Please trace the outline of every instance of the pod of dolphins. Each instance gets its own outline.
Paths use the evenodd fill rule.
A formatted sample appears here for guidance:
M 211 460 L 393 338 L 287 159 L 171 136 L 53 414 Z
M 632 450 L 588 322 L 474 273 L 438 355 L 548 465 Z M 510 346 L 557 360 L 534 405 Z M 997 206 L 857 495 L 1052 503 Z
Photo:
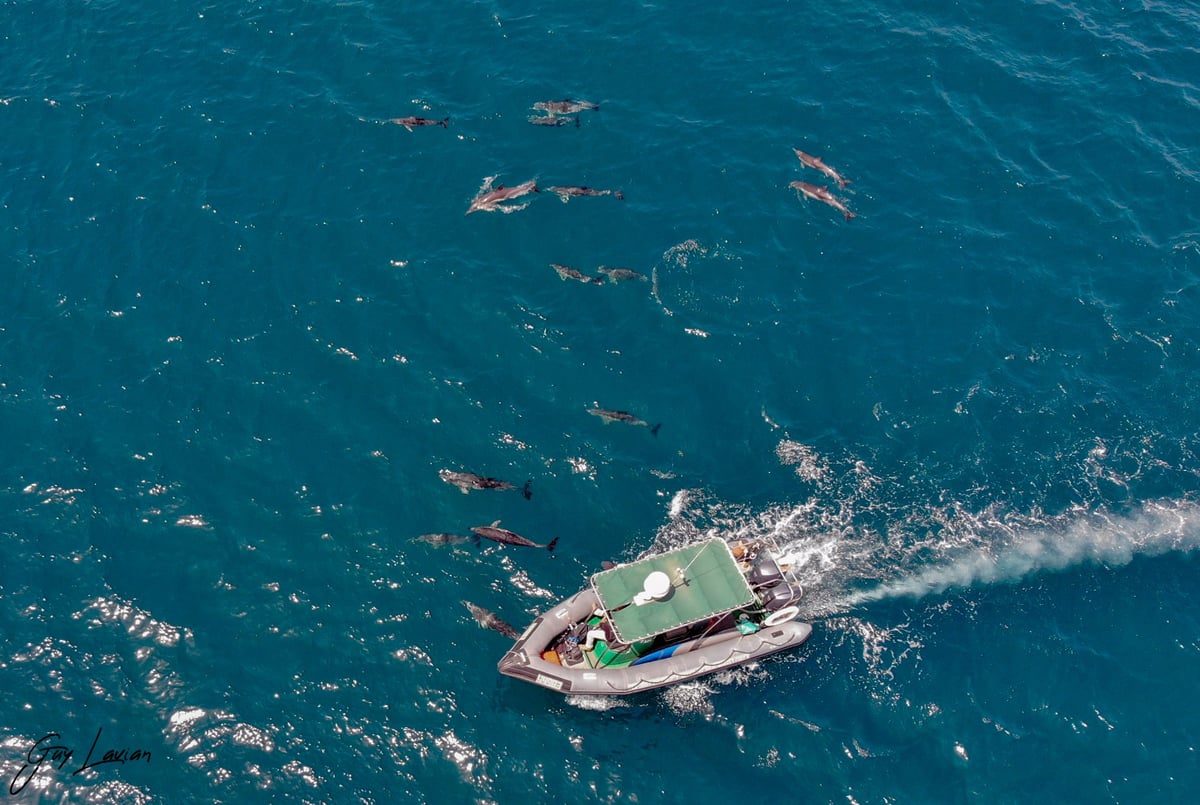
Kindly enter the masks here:
M 476 212 L 515 212 L 528 206 L 531 201 L 513 202 L 541 191 L 535 178 L 513 186 L 493 185 L 498 176 L 485 177 L 479 190 L 468 206 L 466 215 Z M 448 533 L 428 533 L 413 539 L 434 546 L 456 545 L 472 542 L 478 546 L 481 537 L 504 545 L 538 548 L 553 551 L 558 541 L 557 536 L 545 544 L 537 543 L 507 529 L 501 528 L 499 519 L 489 525 L 470 527 L 471 536 Z M 540 126 L 559 127 L 570 124 L 580 126 L 580 112 L 599 110 L 599 104 L 580 100 L 566 100 L 536 102 L 532 108 L 537 114 L 529 116 L 529 123 Z M 443 481 L 456 487 L 464 494 L 477 490 L 517 490 L 517 486 L 507 481 L 470 472 L 441 469 L 438 474 Z M 788 184 L 803 197 L 820 202 L 840 212 L 847 222 L 858 216 L 826 187 L 798 180 Z M 488 610 L 464 599 L 463 604 L 480 627 L 496 631 L 513 640 L 519 637 L 517 630 Z M 621 201 L 625 198 L 622 191 L 577 185 L 556 185 L 543 188 L 557 196 L 564 204 L 577 197 L 610 195 Z M 588 413 L 598 417 L 606 424 L 619 422 L 648 428 L 652 435 L 657 436 L 661 423 L 653 425 L 630 412 L 597 407 L 588 408 Z M 795 148 L 794 152 L 802 167 L 815 170 L 844 190 L 850 182 L 820 158 Z M 387 119 L 392 124 L 402 126 L 410 132 L 419 127 L 449 127 L 449 117 L 438 119 L 415 116 Z M 602 266 L 596 270 L 612 283 L 630 280 L 648 281 L 646 276 L 628 268 L 610 268 Z M 553 262 L 552 267 L 564 281 L 569 279 L 588 284 L 604 284 L 605 280 Z M 519 488 L 528 501 L 532 496 L 530 479 Z
M 529 202 L 516 205 L 503 205 L 504 202 L 532 193 L 541 192 L 533 179 L 513 187 L 491 185 L 497 176 L 485 178 L 483 186 L 468 207 L 467 214 L 479 211 L 494 211 L 512 212 L 525 208 Z M 535 125 L 557 127 L 571 123 L 579 127 L 578 112 L 599 110 L 599 104 L 588 101 L 565 99 L 558 101 L 543 101 L 535 103 L 532 109 L 543 114 L 529 116 L 529 122 Z M 825 187 L 798 180 L 789 183 L 789 187 L 796 190 L 804 197 L 824 203 L 842 213 L 846 222 L 858 216 L 846 206 L 844 200 L 835 196 Z M 820 158 L 798 149 L 792 149 L 803 166 L 817 170 L 844 190 L 850 182 Z M 573 197 L 612 195 L 618 199 L 625 198 L 620 190 L 596 189 L 585 186 L 552 186 L 545 189 L 557 194 L 565 204 Z M 386 121 L 404 127 L 411 132 L 415 127 L 434 126 L 448 127 L 449 116 L 440 120 L 415 116 L 407 116 Z
M 804 196 L 824 203 L 843 213 L 846 222 L 857 216 L 845 206 L 844 201 L 836 197 L 826 188 L 801 181 L 792 181 L 789 186 L 797 190 Z M 817 170 L 835 182 L 840 189 L 844 189 L 850 182 L 842 177 L 837 171 L 825 163 L 819 158 L 806 153 L 798 149 L 793 149 L 797 157 L 803 166 Z

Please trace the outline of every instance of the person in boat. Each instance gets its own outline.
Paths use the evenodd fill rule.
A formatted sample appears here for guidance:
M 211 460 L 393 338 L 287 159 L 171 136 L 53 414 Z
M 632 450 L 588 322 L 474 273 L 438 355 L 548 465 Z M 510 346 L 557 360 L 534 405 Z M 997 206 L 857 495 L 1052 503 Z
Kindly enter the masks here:
M 586 651 L 593 650 L 596 640 L 603 640 L 607 641 L 609 637 L 605 630 L 597 627 L 586 631 L 585 639 L 581 647 Z
M 612 642 L 612 636 L 604 627 L 607 621 L 607 612 L 601 607 L 597 607 L 593 612 L 593 616 L 600 618 L 600 621 L 586 632 L 584 641 L 581 647 L 586 651 L 592 650 L 597 640 L 603 640 L 610 643 Z

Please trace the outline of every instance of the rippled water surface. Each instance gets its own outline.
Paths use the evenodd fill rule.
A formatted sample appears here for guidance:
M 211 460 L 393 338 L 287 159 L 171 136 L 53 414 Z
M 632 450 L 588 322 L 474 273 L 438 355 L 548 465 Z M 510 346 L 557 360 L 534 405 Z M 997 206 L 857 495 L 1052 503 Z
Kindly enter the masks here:
M 203 5 L 8 2 L 0 42 L 0 403 L 0 770 L 13 802 L 729 802 L 776 790 L 806 802 L 1184 802 L 1200 785 L 1198 770 L 1200 383 L 1200 12 L 1187 3 L 754 3 L 727 9 L 661 4 L 214 2 Z M 802 569 L 814 635 L 802 649 L 694 683 L 625 699 L 565 697 L 496 674 L 507 639 L 477 627 L 462 600 L 487 608 L 520 629 L 606 561 L 685 543 L 707 533 L 774 535 Z M 556 551 L 415 540 L 496 521 Z M 531 490 L 461 493 L 437 477 L 440 469 L 477 471 Z M 541 190 L 465 215 L 488 178 L 492 188 L 535 180 Z M 600 104 L 550 126 L 533 104 L 567 98 Z M 789 186 L 795 181 L 826 189 L 854 218 Z M 595 407 L 628 411 L 656 430 L 588 415 Z M 551 185 L 622 191 L 560 202 Z M 820 157 L 849 184 L 802 165 L 793 149 Z M 410 115 L 448 124 L 406 128 L 390 121 Z M 601 282 L 559 279 L 554 263 Z M 602 266 L 641 275 L 609 283 Z

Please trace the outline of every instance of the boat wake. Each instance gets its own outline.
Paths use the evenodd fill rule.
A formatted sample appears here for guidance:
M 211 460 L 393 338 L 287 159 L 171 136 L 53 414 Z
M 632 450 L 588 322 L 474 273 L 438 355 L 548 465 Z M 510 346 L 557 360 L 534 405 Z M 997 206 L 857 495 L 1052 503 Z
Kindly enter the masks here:
M 889 482 L 874 475 L 862 462 L 848 462 L 849 470 L 839 474 L 832 463 L 803 445 L 785 441 L 778 452 L 782 463 L 796 465 L 798 476 L 816 483 L 816 492 L 802 505 L 773 506 L 761 511 L 717 500 L 700 489 L 680 490 L 670 502 L 668 522 L 661 527 L 651 551 L 674 547 L 713 535 L 742 539 L 769 538 L 781 547 L 782 557 L 806 589 L 800 617 L 810 620 L 842 614 L 885 599 L 917 598 L 975 585 L 1015 583 L 1037 573 L 1062 571 L 1091 563 L 1120 567 L 1138 556 L 1158 556 L 1172 551 L 1189 552 L 1200 548 L 1200 503 L 1187 498 L 1151 500 L 1117 510 L 1102 505 L 1074 507 L 1058 514 L 1012 511 L 1000 502 L 975 511 L 956 501 L 922 508 L 889 500 Z
M 1054 514 L 1035 508 L 1019 512 L 1008 503 L 955 500 L 944 494 L 933 504 L 913 503 L 906 479 L 878 476 L 866 463 L 851 456 L 831 459 L 809 446 L 785 439 L 775 450 L 781 464 L 792 468 L 808 494 L 801 504 L 755 507 L 723 501 L 702 488 L 677 489 L 666 507 L 667 518 L 646 553 L 675 549 L 712 536 L 743 540 L 770 539 L 805 591 L 799 619 L 828 623 L 840 636 L 860 642 L 871 695 L 889 698 L 892 675 L 922 649 L 922 631 L 911 623 L 872 624 L 866 612 L 872 604 L 893 599 L 916 599 L 984 585 L 1015 584 L 1042 573 L 1065 572 L 1088 565 L 1123 566 L 1135 559 L 1200 549 L 1200 503 L 1188 497 L 1154 499 L 1119 507 L 1101 502 L 1081 504 Z M 735 682 L 717 675 L 676 693 L 662 694 L 661 702 L 678 715 L 683 711 L 711 720 L 710 694 Z
M 1172 551 L 1192 551 L 1200 546 L 1200 507 L 1188 500 L 1149 501 L 1135 511 L 1119 514 L 1102 511 L 1069 513 L 1052 525 L 1015 532 L 1002 544 L 984 544 L 965 551 L 948 562 L 923 569 L 911 576 L 883 583 L 871 589 L 848 594 L 843 603 L 848 607 L 895 597 L 917 598 L 929 594 L 940 594 L 953 587 L 969 587 L 973 585 L 1017 582 L 1035 573 L 1064 570 L 1077 565 L 1095 562 L 1115 567 L 1126 564 L 1136 556 L 1156 556 Z

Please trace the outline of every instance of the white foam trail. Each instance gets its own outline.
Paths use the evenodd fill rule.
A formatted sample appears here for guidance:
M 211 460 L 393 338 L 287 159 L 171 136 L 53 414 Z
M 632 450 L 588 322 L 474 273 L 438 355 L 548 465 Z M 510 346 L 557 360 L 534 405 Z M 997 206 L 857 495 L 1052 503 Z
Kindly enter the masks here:
M 672 520 L 678 518 L 689 502 L 690 498 L 690 492 L 686 489 L 679 489 L 671 499 L 669 510 L 669 516 Z
M 782 464 L 794 466 L 797 476 L 805 480 L 814 482 L 822 480 L 828 472 L 828 463 L 818 455 L 814 448 L 794 441 L 785 439 L 776 446 L 776 454 Z
M 571 694 L 565 697 L 566 703 L 583 710 L 602 712 L 630 706 L 628 702 L 620 697 L 600 695 Z
M 1055 526 L 1015 533 L 1008 544 L 978 546 L 947 565 L 931 567 L 911 577 L 883 584 L 873 589 L 854 594 L 843 600 L 847 606 L 896 597 L 918 597 L 928 594 L 939 594 L 952 587 L 966 587 L 979 583 L 1012 583 L 1036 572 L 1060 570 L 1087 562 L 1099 562 L 1111 565 L 1126 565 L 1135 555 L 1156 556 L 1172 551 L 1190 551 L 1200 547 L 1200 506 L 1191 501 L 1167 500 L 1147 503 L 1133 513 L 1116 515 L 1104 511 L 1089 513 Z
M 877 477 L 868 466 L 852 457 L 828 458 L 803 445 L 785 440 L 777 452 L 785 465 L 798 444 L 800 456 L 824 469 L 812 483 L 812 497 L 801 503 L 756 509 L 720 500 L 701 489 L 679 490 L 671 499 L 669 520 L 658 530 L 652 552 L 693 543 L 707 535 L 736 539 L 771 538 L 803 589 L 802 617 L 815 620 L 835 616 L 867 603 L 901 597 L 915 598 L 979 584 L 1013 583 L 1039 572 L 1054 572 L 1090 562 L 1121 567 L 1136 556 L 1153 557 L 1173 551 L 1200 550 L 1200 501 L 1189 498 L 1151 500 L 1119 512 L 1081 504 L 1061 514 L 1049 515 L 1038 508 L 1022 514 L 1000 503 L 977 509 L 953 500 L 929 507 L 901 506 L 887 494 L 892 479 Z

